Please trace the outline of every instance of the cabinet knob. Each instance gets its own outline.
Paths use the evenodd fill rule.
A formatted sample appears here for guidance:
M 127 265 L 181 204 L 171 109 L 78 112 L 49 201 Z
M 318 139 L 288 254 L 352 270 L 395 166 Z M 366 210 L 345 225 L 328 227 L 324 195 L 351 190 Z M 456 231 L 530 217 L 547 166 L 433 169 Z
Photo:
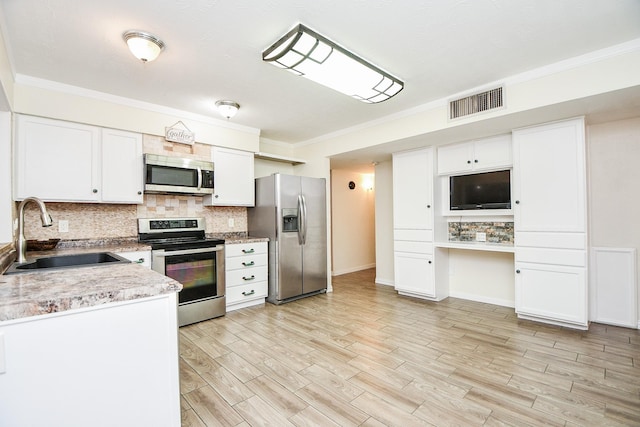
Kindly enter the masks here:
M 142 191 L 138 191 L 137 193 L 138 195 L 142 195 Z
M 521 201 L 517 200 L 516 199 L 515 204 L 520 204 L 520 202 Z
M 474 163 L 478 163 L 478 160 L 476 159 L 475 158 Z
M 93 189 L 92 191 L 94 194 L 99 192 L 98 191 L 97 189 Z
M 521 272 L 520 269 L 517 269 L 516 272 L 518 274 L 522 273 Z
M 429 259 L 428 264 L 432 264 L 432 261 L 430 260 Z
M 467 160 L 467 164 L 471 164 L 471 161 L 469 160 Z
M 427 205 L 427 208 L 431 208 L 431 205 Z
M 214 198 L 218 198 L 220 196 L 216 194 L 215 196 L 214 194 Z

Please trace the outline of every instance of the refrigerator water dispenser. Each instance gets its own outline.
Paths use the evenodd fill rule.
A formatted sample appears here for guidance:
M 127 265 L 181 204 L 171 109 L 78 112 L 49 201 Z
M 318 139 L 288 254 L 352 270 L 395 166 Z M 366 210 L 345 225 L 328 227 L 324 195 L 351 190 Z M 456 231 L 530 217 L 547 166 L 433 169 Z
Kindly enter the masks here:
M 283 224 L 282 231 L 285 232 L 298 232 L 298 208 L 283 208 L 282 211 L 283 220 Z

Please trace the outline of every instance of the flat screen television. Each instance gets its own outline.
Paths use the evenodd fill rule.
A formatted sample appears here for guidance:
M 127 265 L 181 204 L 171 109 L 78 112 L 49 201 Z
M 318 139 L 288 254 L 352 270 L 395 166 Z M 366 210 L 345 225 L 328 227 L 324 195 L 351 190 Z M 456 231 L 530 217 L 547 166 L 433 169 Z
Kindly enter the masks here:
M 450 210 L 474 210 L 497 209 L 511 209 L 511 197 L 510 174 L 509 170 L 499 171 L 457 176 L 450 176 Z

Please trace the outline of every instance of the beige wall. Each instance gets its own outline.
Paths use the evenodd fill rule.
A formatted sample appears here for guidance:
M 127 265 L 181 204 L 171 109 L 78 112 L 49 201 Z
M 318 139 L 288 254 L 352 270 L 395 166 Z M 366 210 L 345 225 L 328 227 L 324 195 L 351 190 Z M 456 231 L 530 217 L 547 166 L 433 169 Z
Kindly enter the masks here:
M 588 126 L 587 137 L 589 185 L 590 243 L 591 247 L 635 248 L 637 256 L 636 267 L 640 265 L 640 117 L 631 119 L 597 124 Z
M 375 166 L 375 217 L 376 265 L 376 283 L 394 286 L 394 270 L 393 259 L 394 255 L 393 228 L 393 196 L 392 161 L 384 161 Z
M 337 169 L 331 171 L 331 202 L 332 232 L 332 275 L 338 275 L 374 267 L 375 263 L 375 189 L 368 190 L 364 187 L 364 183 L 367 179 L 373 184 L 373 174 L 365 174 L 348 170 Z M 348 184 L 352 180 L 356 186 L 353 190 L 349 189 Z

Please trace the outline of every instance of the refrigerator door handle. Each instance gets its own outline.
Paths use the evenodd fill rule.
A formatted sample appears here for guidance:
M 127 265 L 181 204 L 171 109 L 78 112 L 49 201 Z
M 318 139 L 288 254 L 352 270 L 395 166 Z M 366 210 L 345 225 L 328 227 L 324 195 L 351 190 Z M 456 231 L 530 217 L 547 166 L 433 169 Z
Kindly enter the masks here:
M 298 239 L 300 245 L 305 245 L 306 241 L 307 223 L 306 207 L 306 203 L 305 199 L 303 195 L 298 195 L 298 208 L 299 212 L 298 217 Z

